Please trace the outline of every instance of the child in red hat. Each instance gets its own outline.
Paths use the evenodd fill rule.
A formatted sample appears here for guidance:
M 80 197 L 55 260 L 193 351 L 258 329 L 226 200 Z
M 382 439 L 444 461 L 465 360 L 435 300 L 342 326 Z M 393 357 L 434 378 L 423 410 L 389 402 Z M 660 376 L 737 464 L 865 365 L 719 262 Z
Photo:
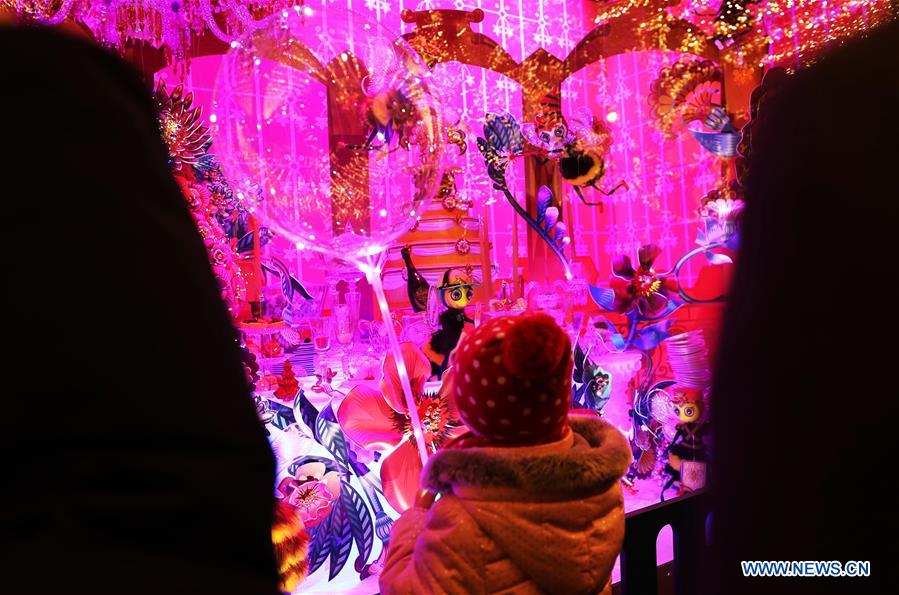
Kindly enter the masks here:
M 630 462 L 630 451 L 624 435 L 595 415 L 570 413 L 572 358 L 571 341 L 550 316 L 541 313 L 492 319 L 463 338 L 452 356 L 453 367 L 442 389 L 449 392 L 470 432 L 432 456 L 422 474 L 422 485 L 427 491 L 395 523 L 380 585 L 382 593 L 553 593 L 566 594 L 610 592 L 611 571 L 623 540 L 624 522 L 623 502 L 619 482 Z

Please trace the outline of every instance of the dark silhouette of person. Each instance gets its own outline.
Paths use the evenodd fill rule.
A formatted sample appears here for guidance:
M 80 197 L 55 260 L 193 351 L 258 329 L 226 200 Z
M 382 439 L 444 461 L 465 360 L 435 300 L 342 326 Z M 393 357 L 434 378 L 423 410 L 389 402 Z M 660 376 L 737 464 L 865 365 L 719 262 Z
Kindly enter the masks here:
M 895 22 L 863 39 L 854 41 L 787 79 L 760 107 L 758 122 L 753 127 L 742 247 L 725 318 L 713 392 L 713 482 L 712 557 L 706 564 L 707 592 L 734 595 L 745 593 L 883 593 L 883 581 L 895 582 L 897 573 L 888 553 L 894 553 L 896 450 L 896 333 L 899 158 L 899 28 Z M 743 578 L 740 561 L 870 561 L 871 578 Z
M 271 544 L 274 460 L 251 400 L 237 342 L 200 237 L 167 164 L 167 153 L 158 131 L 150 92 L 132 69 L 98 47 L 47 30 L 0 28 L 0 113 L 4 157 L 0 161 L 5 248 L 4 373 L 2 412 L 3 487 L 0 491 L 0 591 L 7 593 L 277 593 L 278 577 Z

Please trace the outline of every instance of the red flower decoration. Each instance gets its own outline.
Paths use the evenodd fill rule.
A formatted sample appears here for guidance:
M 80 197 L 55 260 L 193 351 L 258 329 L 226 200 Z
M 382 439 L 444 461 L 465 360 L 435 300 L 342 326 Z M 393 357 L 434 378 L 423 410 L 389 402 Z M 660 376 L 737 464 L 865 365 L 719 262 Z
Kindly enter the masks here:
M 620 313 L 629 313 L 635 308 L 642 318 L 649 319 L 655 318 L 665 312 L 671 300 L 677 300 L 677 282 L 656 273 L 652 266 L 662 249 L 654 245 L 644 245 L 638 251 L 639 267 L 635 269 L 628 255 L 618 255 L 613 262 L 613 271 L 616 278 L 610 282 L 615 294 L 614 310 Z
M 337 411 L 337 418 L 347 438 L 364 448 L 391 452 L 383 459 L 380 471 L 384 495 L 393 508 L 400 511 L 410 508 L 420 487 L 421 461 L 412 431 L 411 422 L 393 356 L 389 354 L 384 360 L 379 390 L 361 383 L 350 390 Z M 429 449 L 435 451 L 464 430 L 448 390 L 442 388 L 452 385 L 445 373 L 443 386 L 438 394 L 425 394 L 424 385 L 430 374 L 430 363 L 421 351 L 412 343 L 403 343 L 401 347 L 424 432 L 425 441 Z

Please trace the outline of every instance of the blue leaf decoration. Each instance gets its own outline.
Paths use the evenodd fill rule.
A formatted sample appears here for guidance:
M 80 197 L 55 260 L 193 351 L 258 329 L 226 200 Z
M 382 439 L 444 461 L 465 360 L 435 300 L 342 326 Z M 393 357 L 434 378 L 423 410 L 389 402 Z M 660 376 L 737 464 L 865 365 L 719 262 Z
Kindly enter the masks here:
M 690 130 L 691 135 L 698 141 L 701 146 L 715 155 L 722 158 L 731 158 L 737 156 L 737 146 L 741 137 L 740 133 L 732 132 L 709 132 Z
M 613 290 L 606 288 L 602 288 L 591 285 L 589 287 L 589 293 L 596 304 L 607 311 L 615 311 L 615 293 Z
M 480 151 L 484 156 L 487 167 L 488 175 L 494 184 L 494 188 L 501 190 L 506 186 L 505 175 L 505 171 L 507 163 L 503 162 L 496 152 L 484 138 L 477 138 L 476 141 Z
M 367 563 L 373 546 L 374 530 L 372 519 L 363 499 L 355 489 L 347 482 L 342 481 L 340 498 L 359 553 L 354 565 L 359 568 Z
M 313 297 L 306 289 L 294 276 L 290 275 L 289 277 L 290 283 L 292 290 L 292 295 L 300 295 L 303 299 L 307 300 L 313 300 Z
M 572 386 L 572 396 L 570 408 L 571 409 L 583 408 L 582 398 L 584 389 L 584 385 L 573 381 Z
M 215 155 L 207 154 L 199 158 L 197 162 L 193 167 L 201 172 L 207 172 L 212 170 L 217 167 L 217 163 L 214 156 Z M 209 150 L 207 148 L 203 150 Z
M 298 411 L 301 418 L 305 425 L 314 432 L 316 427 L 316 422 L 319 412 L 311 403 L 305 395 L 304 391 L 301 388 L 294 401 L 293 407 L 295 415 Z
M 711 265 L 733 264 L 733 260 L 729 256 L 725 254 L 714 253 L 710 252 L 706 252 L 707 261 Z
M 315 424 L 315 434 L 317 439 L 332 455 L 339 463 L 345 467 L 349 467 L 349 460 L 347 443 L 344 435 L 329 404 L 320 412 Z
M 645 351 L 650 351 L 654 349 L 664 340 L 670 336 L 669 330 L 674 319 L 667 319 L 660 322 L 642 328 L 634 338 L 632 344 L 635 348 Z
M 236 248 L 239 253 L 244 253 L 250 251 L 254 248 L 254 232 L 250 231 L 242 236 L 237 242 Z
M 579 343 L 576 343 L 574 349 L 573 382 L 583 383 L 585 374 L 587 361 L 586 360 L 586 355 Z
M 505 172 L 511 156 L 522 153 L 524 141 L 519 124 L 512 115 L 504 114 L 487 113 L 485 118 L 484 137 L 475 139 L 479 150 L 483 155 L 488 169 L 488 175 L 494 183 L 494 188 L 501 190 L 506 187 Z
M 275 238 L 275 233 L 271 229 L 267 227 L 259 227 L 259 246 L 265 246 L 274 236 Z
M 350 443 L 346 439 L 329 404 L 320 412 L 316 409 L 301 389 L 294 402 L 293 407 L 294 412 L 299 414 L 303 422 L 313 431 L 315 439 L 327 449 L 340 463 L 344 467 L 344 471 L 349 470 L 358 477 L 363 477 L 371 471 L 366 465 L 359 463 Z
M 523 150 L 524 140 L 518 123 L 514 117 L 509 114 L 503 114 L 487 113 L 485 119 L 484 133 L 487 141 L 494 149 L 513 154 L 521 153 Z
M 229 233 L 232 238 L 238 238 L 246 236 L 249 233 L 251 233 L 250 228 L 249 214 L 246 210 L 241 210 L 232 222 Z
M 553 228 L 553 239 L 556 244 L 561 248 L 564 244 L 565 235 L 567 231 L 567 227 L 562 222 L 558 222 Z
M 272 400 L 268 400 L 268 409 L 274 413 L 274 415 L 268 423 L 283 431 L 289 426 L 295 424 L 296 420 L 293 409 Z
M 537 195 L 537 223 L 543 225 L 545 221 L 545 217 L 546 209 L 553 205 L 553 195 L 551 191 L 547 186 L 544 185 L 539 188 Z
M 330 558 L 329 581 L 334 579 L 341 571 L 349 558 L 352 549 L 353 541 L 353 536 L 351 527 L 344 508 L 340 500 L 338 500 L 329 516 L 332 518 L 330 541 Z
M 331 520 L 334 515 L 334 508 L 330 514 L 318 525 L 309 530 L 311 541 L 308 557 L 310 565 L 307 575 L 310 575 L 320 568 L 331 552 Z

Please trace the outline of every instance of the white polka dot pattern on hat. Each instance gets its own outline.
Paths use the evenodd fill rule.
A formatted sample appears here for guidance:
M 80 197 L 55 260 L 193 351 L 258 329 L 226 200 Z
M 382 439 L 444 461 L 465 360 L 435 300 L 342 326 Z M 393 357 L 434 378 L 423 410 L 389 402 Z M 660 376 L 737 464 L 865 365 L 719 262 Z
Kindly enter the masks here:
M 505 342 L 512 336 L 509 331 L 517 322 L 516 317 L 506 316 L 487 322 L 463 338 L 455 354 L 458 377 L 463 378 L 456 391 L 456 403 L 462 418 L 474 433 L 487 439 L 497 441 L 534 442 L 559 430 L 565 423 L 570 400 L 570 385 L 566 378 L 557 378 L 554 385 L 551 378 L 526 379 L 517 377 L 506 368 L 503 352 Z

